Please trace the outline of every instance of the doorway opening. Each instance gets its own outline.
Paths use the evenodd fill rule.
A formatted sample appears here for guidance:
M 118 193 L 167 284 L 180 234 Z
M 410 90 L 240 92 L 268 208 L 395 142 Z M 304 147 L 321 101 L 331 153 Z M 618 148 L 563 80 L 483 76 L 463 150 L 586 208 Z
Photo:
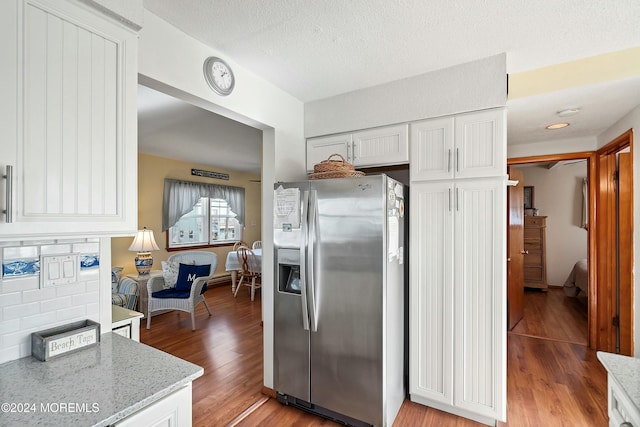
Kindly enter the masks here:
M 516 173 L 534 164 L 544 164 L 547 169 L 580 169 L 567 177 L 572 182 L 565 182 L 571 189 L 571 200 L 566 201 L 567 206 L 565 215 L 568 229 L 562 232 L 575 236 L 574 258 L 557 263 L 559 256 L 554 256 L 551 266 L 547 265 L 549 236 L 557 240 L 557 232 L 546 237 L 548 222 L 555 226 L 559 221 L 559 215 L 553 214 L 547 218 L 544 209 L 540 212 L 535 195 L 541 200 L 543 189 L 532 186 L 525 180 L 518 185 L 509 187 L 508 238 L 508 278 L 507 307 L 510 330 L 518 328 L 518 322 L 523 318 L 525 305 L 529 313 L 533 312 L 536 301 L 553 303 L 561 316 L 567 314 L 562 310 L 571 310 L 584 316 L 584 307 L 574 298 L 565 297 L 565 282 L 572 273 L 578 260 L 584 258 L 586 282 L 594 285 L 583 288 L 581 298 L 586 307 L 586 328 L 576 333 L 557 334 L 547 337 L 561 341 L 575 342 L 595 348 L 595 343 L 592 339 L 596 309 L 594 265 L 590 261 L 595 259 L 595 211 L 594 206 L 595 188 L 587 184 L 582 200 L 582 181 L 585 176 L 587 182 L 594 182 L 596 161 L 594 152 L 573 153 L 538 156 L 508 159 L 508 165 L 516 180 L 523 180 L 523 176 Z M 525 323 L 519 325 L 521 330 L 525 324 L 525 335 L 540 335 L 548 326 L 537 324 L 536 328 L 542 332 L 528 333 L 534 323 L 530 322 L 528 327 Z M 547 212 L 559 202 L 547 198 Z M 547 197 L 554 191 L 553 184 L 547 184 Z M 524 304 L 526 286 L 528 302 Z M 559 249 L 557 243 L 550 252 Z M 526 198 L 524 192 L 523 186 L 527 186 Z M 584 218 L 580 215 L 584 205 Z M 580 319 L 575 314 L 571 320 Z M 552 286 L 547 296 L 548 285 Z M 558 327 L 554 332 L 561 332 Z

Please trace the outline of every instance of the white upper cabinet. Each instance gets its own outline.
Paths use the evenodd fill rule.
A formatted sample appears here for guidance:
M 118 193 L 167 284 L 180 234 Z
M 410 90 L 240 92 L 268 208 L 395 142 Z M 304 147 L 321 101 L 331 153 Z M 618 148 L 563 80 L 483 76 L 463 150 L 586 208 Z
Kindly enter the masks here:
M 505 113 L 503 109 L 494 109 L 451 117 L 432 119 L 411 124 L 411 180 L 426 180 L 502 176 L 506 174 L 506 162 L 499 160 L 505 157 L 504 147 L 506 139 L 504 121 Z
M 1 50 L 4 63 L 0 77 L 7 96 L 0 99 L 1 110 L 0 127 L 3 155 L 0 159 L 1 175 L 5 174 L 7 164 L 13 167 L 12 186 L 8 189 L 8 180 L 2 183 L 0 205 L 4 211 L 8 201 L 13 221 L 7 223 L 7 215 L 0 216 L 0 239 L 17 236 L 34 237 L 69 235 L 105 236 L 132 233 L 137 227 L 137 34 L 78 2 L 34 0 L 4 1 L 0 7 L 3 41 Z
M 382 127 L 353 133 L 352 161 L 355 167 L 372 166 L 379 166 L 405 164 L 409 162 L 408 125 L 404 124 L 402 125 Z
M 356 167 L 367 167 L 406 164 L 409 160 L 408 125 L 404 124 L 372 129 L 349 133 L 307 139 L 307 171 L 312 172 L 314 165 L 328 158 L 332 154 L 341 154 L 345 160 L 351 163 Z
M 307 158 L 306 163 L 307 167 L 307 171 L 312 172 L 315 164 L 316 164 L 328 159 L 333 154 L 340 154 L 346 161 L 350 161 L 350 150 L 352 142 L 352 134 L 337 134 L 339 135 L 334 135 L 309 139 L 307 141 Z M 338 160 L 337 156 L 334 160 Z

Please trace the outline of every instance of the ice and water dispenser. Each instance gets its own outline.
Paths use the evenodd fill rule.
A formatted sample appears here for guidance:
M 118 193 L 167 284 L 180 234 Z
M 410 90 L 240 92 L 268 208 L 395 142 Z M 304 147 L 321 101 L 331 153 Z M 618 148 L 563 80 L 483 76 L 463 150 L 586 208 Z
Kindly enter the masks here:
M 277 250 L 277 258 L 278 264 L 277 275 L 278 291 L 286 293 L 297 294 L 301 294 L 300 263 L 300 249 L 292 249 L 282 248 Z

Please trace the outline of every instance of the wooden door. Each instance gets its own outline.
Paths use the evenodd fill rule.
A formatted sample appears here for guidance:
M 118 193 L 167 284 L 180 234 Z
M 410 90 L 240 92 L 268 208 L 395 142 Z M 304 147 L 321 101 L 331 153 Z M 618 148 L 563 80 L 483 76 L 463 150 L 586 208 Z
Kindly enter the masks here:
M 633 333 L 632 320 L 633 305 L 632 270 L 633 248 L 632 244 L 633 226 L 632 191 L 632 159 L 630 153 L 620 153 L 618 158 L 618 256 L 619 297 L 618 302 L 619 330 L 619 353 L 629 356 L 633 355 Z
M 523 172 L 510 166 L 508 170 L 509 179 L 520 181 L 517 185 L 508 187 L 507 200 L 508 205 L 507 224 L 507 302 L 508 329 L 512 330 L 523 317 L 524 309 L 523 305 L 524 293 L 524 224 L 523 183 L 524 177 Z

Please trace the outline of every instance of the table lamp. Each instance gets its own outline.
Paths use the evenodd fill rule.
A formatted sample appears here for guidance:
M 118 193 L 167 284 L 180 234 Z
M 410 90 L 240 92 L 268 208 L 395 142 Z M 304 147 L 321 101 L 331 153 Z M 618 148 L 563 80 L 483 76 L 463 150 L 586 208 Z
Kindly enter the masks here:
M 150 251 L 159 250 L 154 238 L 153 231 L 149 230 L 145 227 L 143 229 L 138 231 L 131 245 L 128 250 L 137 252 L 137 255 L 135 259 L 135 265 L 139 275 L 149 274 L 153 263 L 153 259 Z

